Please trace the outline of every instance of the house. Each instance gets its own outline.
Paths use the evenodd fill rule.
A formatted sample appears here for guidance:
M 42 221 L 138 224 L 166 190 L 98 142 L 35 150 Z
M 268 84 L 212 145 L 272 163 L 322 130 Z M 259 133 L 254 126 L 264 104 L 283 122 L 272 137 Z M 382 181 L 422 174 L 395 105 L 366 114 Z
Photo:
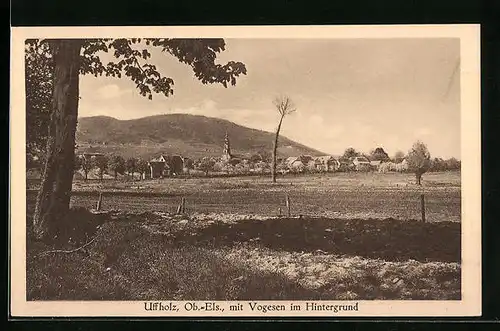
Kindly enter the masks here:
M 162 178 L 170 176 L 176 176 L 188 171 L 193 168 L 193 161 L 187 157 L 183 157 L 179 155 L 174 155 L 170 156 L 163 154 L 158 157 L 151 160 L 148 163 L 150 170 L 146 177 L 153 178 Z
M 287 158 L 286 158 L 284 162 L 285 162 L 286 165 L 290 165 L 291 164 L 299 159 L 298 157 L 289 157 Z
M 309 162 L 313 161 L 313 157 L 310 155 L 300 155 L 299 157 L 300 161 L 305 165 L 310 163 Z
M 162 155 L 158 156 L 160 157 L 154 158 L 148 162 L 149 172 L 146 176 L 152 179 L 157 178 L 161 178 L 166 177 L 170 175 L 170 168 L 168 160 L 168 156 Z
M 286 159 L 286 164 L 289 169 L 294 172 L 300 172 L 304 171 L 305 165 L 302 161 L 300 157 L 290 157 Z
M 352 157 L 351 160 L 354 166 L 354 170 L 359 171 L 367 171 L 371 170 L 371 167 L 370 162 L 367 157 L 361 156 L 355 156 L 357 157 Z
M 335 157 L 328 155 L 324 155 L 326 156 L 319 156 L 314 158 L 316 169 L 316 170 L 320 171 L 331 172 L 337 171 L 340 167 L 340 162 L 334 158 Z
M 409 166 L 407 160 L 403 158 L 402 162 L 397 163 L 391 162 L 382 162 L 378 168 L 379 173 L 380 172 L 388 172 L 392 171 L 399 172 L 404 172 L 408 171 Z
M 380 160 L 372 160 L 371 162 L 370 160 L 370 165 L 373 170 L 379 170 L 380 168 L 380 166 L 383 162 Z

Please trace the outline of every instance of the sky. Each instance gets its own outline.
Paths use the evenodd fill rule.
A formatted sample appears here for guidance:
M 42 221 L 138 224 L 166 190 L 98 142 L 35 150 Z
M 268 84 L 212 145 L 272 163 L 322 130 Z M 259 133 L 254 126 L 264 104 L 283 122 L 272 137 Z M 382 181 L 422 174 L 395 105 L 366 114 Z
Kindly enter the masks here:
M 278 122 L 278 115 L 273 105 L 274 97 L 287 94 L 293 101 L 298 110 L 284 119 L 281 134 L 291 139 L 326 153 L 338 155 L 350 146 L 364 153 L 381 146 L 391 157 L 397 151 L 407 152 L 416 140 L 421 140 L 427 145 L 432 157 L 460 157 L 460 39 L 415 39 L 226 39 L 226 50 L 219 54 L 218 63 L 234 60 L 244 62 L 248 71 L 246 76 L 240 76 L 236 85 L 225 88 L 221 85 L 204 85 L 195 78 L 190 67 L 180 63 L 177 59 L 164 53 L 154 52 L 150 62 L 155 64 L 160 72 L 174 80 L 174 95 L 168 98 L 161 95 L 153 95 L 153 101 L 141 96 L 128 78 L 113 78 L 86 76 L 81 77 L 79 117 L 102 115 L 123 119 L 131 119 L 160 114 L 184 113 L 222 118 L 244 126 L 274 132 Z

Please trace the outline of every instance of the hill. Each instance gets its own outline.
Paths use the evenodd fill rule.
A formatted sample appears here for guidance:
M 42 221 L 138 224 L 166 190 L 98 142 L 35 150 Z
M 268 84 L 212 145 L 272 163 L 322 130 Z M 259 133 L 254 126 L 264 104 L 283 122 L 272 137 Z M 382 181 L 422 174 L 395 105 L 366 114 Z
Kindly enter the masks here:
M 111 117 L 101 116 L 79 118 L 76 137 L 79 152 L 93 152 L 116 153 L 126 157 L 131 156 L 149 158 L 160 153 L 179 154 L 194 158 L 205 156 L 220 156 L 222 152 L 224 137 L 227 131 L 229 136 L 233 153 L 249 156 L 262 150 L 271 151 L 274 133 L 248 128 L 223 119 L 187 114 L 171 114 L 169 115 L 159 115 L 130 120 L 119 120 Z M 325 154 L 321 152 L 281 136 L 278 154 L 283 157 L 296 156 L 301 154 L 320 155 Z

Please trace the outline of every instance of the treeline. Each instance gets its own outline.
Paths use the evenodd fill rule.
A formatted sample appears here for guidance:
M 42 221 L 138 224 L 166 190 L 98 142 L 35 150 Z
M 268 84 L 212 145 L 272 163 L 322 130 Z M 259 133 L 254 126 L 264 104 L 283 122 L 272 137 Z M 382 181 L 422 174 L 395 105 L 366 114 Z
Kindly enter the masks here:
M 119 155 L 109 155 L 111 156 L 103 155 L 93 156 L 77 155 L 75 158 L 75 172 L 82 171 L 86 181 L 88 178 L 88 174 L 93 170 L 97 170 L 98 177 L 102 180 L 106 173 L 113 175 L 116 180 L 119 175 L 127 175 L 134 179 L 134 173 L 139 173 L 139 179 L 143 178 L 148 170 L 148 162 L 140 158 L 135 158 L 133 157 L 126 159 Z
M 429 170 L 430 172 L 445 171 L 453 171 L 460 170 L 461 168 L 461 161 L 457 160 L 457 159 L 452 157 L 452 158 L 447 159 L 445 160 L 441 158 L 435 158 L 431 160 L 431 164 Z

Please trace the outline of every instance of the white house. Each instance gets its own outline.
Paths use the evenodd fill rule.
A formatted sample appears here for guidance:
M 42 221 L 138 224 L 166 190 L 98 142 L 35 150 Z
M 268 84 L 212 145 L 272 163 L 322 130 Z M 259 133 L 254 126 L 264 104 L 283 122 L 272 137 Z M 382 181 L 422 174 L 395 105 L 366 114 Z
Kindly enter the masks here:
M 352 162 L 354 165 L 356 171 L 367 171 L 371 169 L 370 162 L 366 157 L 362 156 L 352 157 Z

